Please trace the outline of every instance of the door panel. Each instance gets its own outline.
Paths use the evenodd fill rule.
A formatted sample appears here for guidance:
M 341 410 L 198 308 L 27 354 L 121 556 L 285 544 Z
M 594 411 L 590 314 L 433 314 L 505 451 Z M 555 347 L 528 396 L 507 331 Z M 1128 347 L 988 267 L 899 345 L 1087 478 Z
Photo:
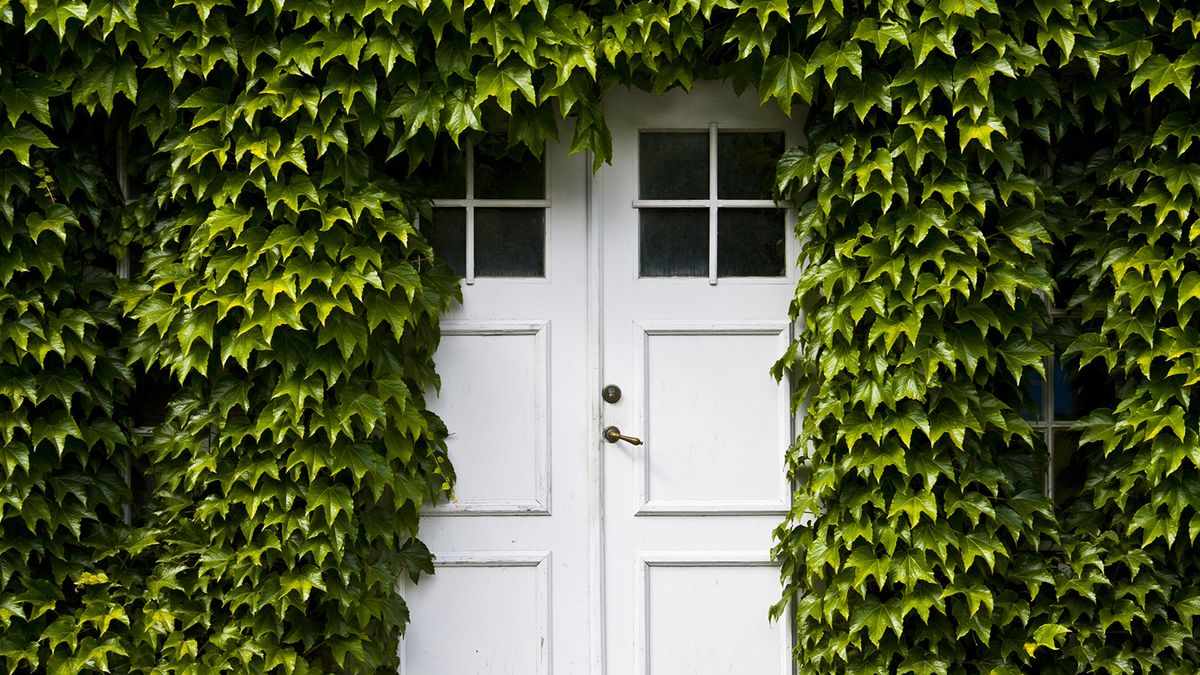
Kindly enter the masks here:
M 700 84 L 692 93 L 672 92 L 658 96 L 631 92 L 611 95 L 606 109 L 614 140 L 614 160 L 594 180 L 593 198 L 599 200 L 602 247 L 603 382 L 620 386 L 627 394 L 616 404 L 602 404 L 603 423 L 644 441 L 644 445 L 602 443 L 604 498 L 605 637 L 606 671 L 611 674 L 698 675 L 735 672 L 759 675 L 790 672 L 790 630 L 768 620 L 768 609 L 779 597 L 778 568 L 769 558 L 773 529 L 788 508 L 790 493 L 784 477 L 784 453 L 794 434 L 787 387 L 772 379 L 769 368 L 785 351 L 793 333 L 786 317 L 795 282 L 789 261 L 797 259 L 798 247 L 786 226 L 787 219 L 760 187 L 764 161 L 773 164 L 782 142 L 792 142 L 794 122 L 721 84 Z M 774 148 L 762 161 L 753 160 L 766 147 Z
M 437 397 L 437 411 L 453 435 L 449 441 L 457 477 L 455 489 L 459 499 L 436 506 L 430 513 L 492 514 L 549 513 L 549 500 L 547 400 L 548 330 L 547 322 L 449 321 L 443 323 L 442 339 L 437 358 L 443 385 Z
M 635 356 L 645 402 L 641 426 L 650 452 L 635 453 L 635 472 L 641 476 L 638 515 L 702 513 L 712 514 L 765 513 L 781 515 L 787 512 L 789 495 L 780 448 L 790 444 L 791 428 L 788 392 L 765 374 L 787 347 L 790 333 L 787 321 L 762 322 L 656 323 L 635 322 L 639 342 Z
M 550 645 L 549 636 L 549 554 L 442 554 L 436 564 L 436 574 L 422 582 L 420 592 L 411 594 L 409 600 L 411 615 L 422 619 L 413 625 L 405 642 L 403 672 L 456 674 L 479 673 L 527 673 L 531 675 L 548 675 Z M 452 613 L 451 622 L 434 623 L 433 617 L 445 618 Z
M 753 674 L 788 673 L 791 669 L 791 635 L 782 623 L 764 626 L 764 609 L 775 602 L 779 594 L 778 569 L 766 555 L 692 555 L 676 553 L 647 553 L 639 555 L 634 587 L 638 598 L 637 619 L 642 623 L 635 635 L 636 673 Z

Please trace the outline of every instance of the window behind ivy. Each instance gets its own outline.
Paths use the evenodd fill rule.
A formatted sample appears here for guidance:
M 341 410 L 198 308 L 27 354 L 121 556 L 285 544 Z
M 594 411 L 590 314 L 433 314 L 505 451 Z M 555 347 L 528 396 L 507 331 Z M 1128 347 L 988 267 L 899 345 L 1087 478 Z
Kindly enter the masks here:
M 1064 358 L 1064 349 L 1078 332 L 1079 317 L 1052 307 L 1051 312 L 1053 341 L 1057 348 L 1054 354 L 1045 358 L 1043 365 L 1048 378 L 1034 372 L 1030 375 L 1027 386 L 1032 402 L 1025 415 L 1045 445 L 1047 464 L 1044 479 L 1044 491 L 1051 500 L 1060 504 L 1069 501 L 1081 491 L 1087 473 L 1083 455 L 1078 452 L 1081 431 L 1074 429 L 1075 424 L 1094 409 L 1115 406 L 1115 392 L 1104 364 L 1098 361 L 1081 366 L 1077 357 Z

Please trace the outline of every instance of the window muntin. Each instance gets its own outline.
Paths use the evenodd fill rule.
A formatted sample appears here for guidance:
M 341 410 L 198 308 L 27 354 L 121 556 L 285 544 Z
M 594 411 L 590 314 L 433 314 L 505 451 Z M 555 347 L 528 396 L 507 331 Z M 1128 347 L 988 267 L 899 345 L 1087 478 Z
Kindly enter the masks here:
M 643 278 L 670 277 L 706 277 L 714 286 L 721 277 L 785 277 L 786 268 L 786 212 L 771 199 L 775 173 L 775 165 L 784 148 L 784 132 L 772 130 L 719 130 L 714 123 L 708 130 L 643 131 L 639 133 L 639 198 L 633 203 L 639 214 L 639 276 Z
M 517 156 L 488 152 L 468 142 L 464 152 L 444 152 L 433 159 L 424 181 L 434 196 L 432 220 L 420 226 L 433 247 L 469 285 L 477 278 L 544 278 L 546 265 L 546 209 L 551 205 L 546 196 L 545 164 L 528 153 Z

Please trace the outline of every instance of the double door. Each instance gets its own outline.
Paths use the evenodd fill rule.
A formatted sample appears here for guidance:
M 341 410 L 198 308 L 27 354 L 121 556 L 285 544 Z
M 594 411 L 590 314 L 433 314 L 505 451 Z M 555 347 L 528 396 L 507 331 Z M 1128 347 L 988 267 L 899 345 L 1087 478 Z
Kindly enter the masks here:
M 465 303 L 446 319 L 437 361 L 444 385 L 433 405 L 451 429 L 450 454 L 459 475 L 456 501 L 426 510 L 421 536 L 437 557 L 435 575 L 405 589 L 413 621 L 401 647 L 401 672 L 412 675 L 539 674 L 790 673 L 791 629 L 768 621 L 768 608 L 780 597 L 779 569 L 770 561 L 771 532 L 789 508 L 783 456 L 794 432 L 786 388 L 768 374 L 792 337 L 787 312 L 797 251 L 787 214 L 769 199 L 775 158 L 791 142 L 794 123 L 719 84 L 658 96 L 629 92 L 611 95 L 607 115 L 614 139 L 614 162 L 592 176 L 585 157 L 548 147 L 541 172 L 509 169 L 476 153 L 465 158 L 462 194 L 437 201 L 445 226 L 434 239 L 464 252 L 446 254 L 463 268 Z M 524 185 L 497 194 L 499 182 L 523 176 Z M 496 265 L 495 247 L 511 247 Z M 526 189 L 540 179 L 545 190 Z

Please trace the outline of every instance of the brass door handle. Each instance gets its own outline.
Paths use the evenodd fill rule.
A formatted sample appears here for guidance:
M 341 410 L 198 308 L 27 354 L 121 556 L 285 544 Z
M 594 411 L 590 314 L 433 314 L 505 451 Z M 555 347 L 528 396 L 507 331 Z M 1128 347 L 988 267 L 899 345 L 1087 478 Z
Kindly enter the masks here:
M 609 443 L 615 443 L 619 441 L 624 441 L 631 445 L 638 446 L 643 444 L 643 440 L 634 437 L 621 434 L 620 430 L 615 426 L 608 426 L 603 431 L 603 438 Z

